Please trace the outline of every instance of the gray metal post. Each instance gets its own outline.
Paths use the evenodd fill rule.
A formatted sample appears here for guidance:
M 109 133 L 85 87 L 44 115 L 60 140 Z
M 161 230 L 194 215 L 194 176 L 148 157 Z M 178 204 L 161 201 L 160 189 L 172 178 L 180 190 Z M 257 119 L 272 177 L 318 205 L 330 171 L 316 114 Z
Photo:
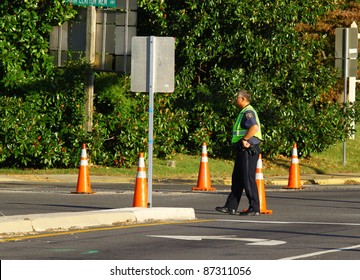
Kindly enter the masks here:
M 102 39 L 101 56 L 101 69 L 105 70 L 105 65 L 106 47 L 106 41 L 107 23 L 107 10 L 105 9 L 103 9 L 103 16 L 102 33 Z
M 153 164 L 153 126 L 154 104 L 154 53 L 155 37 L 150 35 L 149 42 L 149 88 L 148 93 L 149 91 L 149 122 L 148 145 L 148 207 L 151 208 L 152 206 L 152 182 L 153 168 L 152 170 Z
M 61 25 L 59 26 L 58 27 L 58 55 L 57 66 L 60 67 L 61 67 L 62 61 L 62 42 L 63 38 L 62 36 L 63 34 L 62 29 L 62 25 Z
M 348 81 L 348 40 L 349 30 L 348 28 L 344 28 L 343 31 L 343 63 L 344 83 L 344 104 L 348 103 L 347 102 Z M 346 155 L 346 138 L 343 143 L 343 165 L 346 165 L 346 160 L 347 162 Z
M 125 75 L 127 72 L 127 62 L 128 44 L 128 37 L 129 13 L 129 0 L 126 0 L 126 11 L 125 18 L 124 35 L 124 69 L 123 67 Z
M 86 55 L 87 61 L 91 63 L 93 68 L 95 61 L 96 31 L 96 11 L 95 6 L 88 6 L 87 9 L 86 37 Z M 85 131 L 90 132 L 92 131 L 93 113 L 94 84 L 94 71 L 89 71 L 85 88 L 85 116 L 84 125 Z

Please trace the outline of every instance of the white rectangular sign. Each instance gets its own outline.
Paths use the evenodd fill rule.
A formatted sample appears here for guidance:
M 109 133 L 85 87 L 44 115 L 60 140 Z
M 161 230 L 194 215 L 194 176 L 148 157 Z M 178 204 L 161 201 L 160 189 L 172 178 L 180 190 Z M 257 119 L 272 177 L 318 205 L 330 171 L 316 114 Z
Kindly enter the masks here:
M 174 92 L 175 60 L 175 39 L 172 37 L 146 37 L 136 36 L 132 38 L 131 75 L 131 91 L 136 92 L 149 92 L 150 80 L 150 72 L 152 72 L 153 78 L 152 84 L 153 88 L 153 92 Z M 152 44 L 153 51 L 152 53 L 153 57 L 150 60 L 150 44 Z M 152 66 L 150 64 L 152 60 Z

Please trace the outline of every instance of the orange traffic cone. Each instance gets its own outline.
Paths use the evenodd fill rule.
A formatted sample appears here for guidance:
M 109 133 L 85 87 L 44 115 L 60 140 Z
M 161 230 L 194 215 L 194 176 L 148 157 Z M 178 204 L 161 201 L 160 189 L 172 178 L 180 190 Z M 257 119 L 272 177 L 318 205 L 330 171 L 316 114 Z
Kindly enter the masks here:
M 266 205 L 265 185 L 264 181 L 264 177 L 262 171 L 262 157 L 260 153 L 257 163 L 256 172 L 256 181 L 259 197 L 260 209 L 260 213 L 263 214 L 272 214 L 273 211 L 271 210 L 267 210 Z
M 90 177 L 88 167 L 88 161 L 86 149 L 86 145 L 82 143 L 81 157 L 79 171 L 77 185 L 77 189 L 76 191 L 71 193 L 78 194 L 92 194 L 95 192 L 92 192 L 90 182 Z
M 287 187 L 284 187 L 284 189 L 302 189 L 300 177 L 300 168 L 297 150 L 297 146 L 295 142 L 293 146 L 291 165 L 290 166 L 288 185 Z
M 201 159 L 199 172 L 198 176 L 198 180 L 197 187 L 192 188 L 193 191 L 215 191 L 216 189 L 211 187 L 210 174 L 208 162 L 207 151 L 206 143 L 204 141 L 202 144 L 202 154 Z
M 137 173 L 136 180 L 134 196 L 133 201 L 133 207 L 147 207 L 148 201 L 148 186 L 146 176 L 145 164 L 144 155 L 143 153 L 140 153 L 139 158 Z

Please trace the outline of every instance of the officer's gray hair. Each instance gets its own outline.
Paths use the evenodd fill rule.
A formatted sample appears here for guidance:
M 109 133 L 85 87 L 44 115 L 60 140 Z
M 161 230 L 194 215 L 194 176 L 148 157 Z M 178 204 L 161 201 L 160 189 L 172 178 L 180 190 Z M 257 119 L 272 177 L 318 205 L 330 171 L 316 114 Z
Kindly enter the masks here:
M 251 95 L 249 91 L 245 90 L 242 90 L 238 91 L 236 98 L 237 96 L 237 98 L 239 97 L 243 97 L 249 101 L 250 103 L 251 101 Z

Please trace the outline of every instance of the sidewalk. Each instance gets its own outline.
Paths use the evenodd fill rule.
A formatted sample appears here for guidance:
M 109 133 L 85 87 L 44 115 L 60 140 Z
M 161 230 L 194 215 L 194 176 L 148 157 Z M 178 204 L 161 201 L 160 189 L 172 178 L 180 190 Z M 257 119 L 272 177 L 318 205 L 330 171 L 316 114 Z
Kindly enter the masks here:
M 336 173 L 332 174 L 301 174 L 301 183 L 304 185 L 345 185 L 360 184 L 360 173 Z M 38 174 L 36 175 L 0 175 L 0 182 L 28 181 L 49 182 L 77 182 L 78 174 L 50 174 L 44 175 Z M 106 176 L 90 175 L 91 182 L 98 183 L 104 182 L 105 183 L 135 183 L 135 177 L 113 176 Z M 278 176 L 268 176 L 264 174 L 265 185 L 272 186 L 286 186 L 288 183 L 288 175 Z M 165 184 L 171 182 L 177 182 L 183 184 L 196 184 L 198 178 L 182 179 L 170 179 L 153 179 L 153 184 Z M 231 186 L 231 177 L 227 178 L 211 178 L 212 184 Z

